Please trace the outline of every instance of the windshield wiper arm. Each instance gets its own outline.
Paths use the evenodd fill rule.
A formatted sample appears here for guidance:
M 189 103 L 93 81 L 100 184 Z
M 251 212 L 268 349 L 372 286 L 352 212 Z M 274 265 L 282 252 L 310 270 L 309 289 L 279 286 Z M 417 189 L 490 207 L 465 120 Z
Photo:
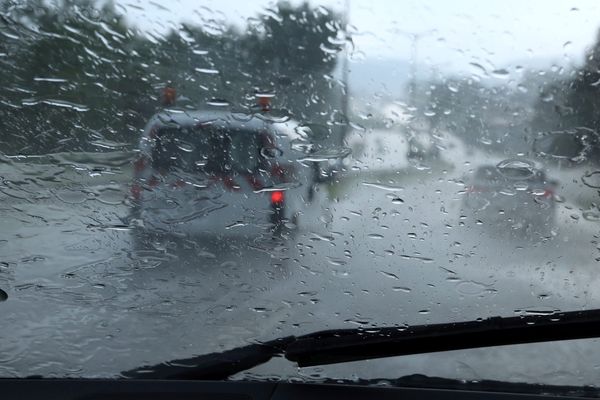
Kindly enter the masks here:
M 415 354 L 507 345 L 593 338 L 600 337 L 600 309 L 558 313 L 544 315 L 530 315 L 511 317 L 495 317 L 474 321 L 402 327 L 366 328 L 321 331 L 298 337 L 291 336 L 259 344 L 254 344 L 219 353 L 214 353 L 187 359 L 170 362 L 125 372 L 121 375 L 130 378 L 172 379 L 224 379 L 232 375 L 265 363 L 275 356 L 281 355 L 303 367 Z

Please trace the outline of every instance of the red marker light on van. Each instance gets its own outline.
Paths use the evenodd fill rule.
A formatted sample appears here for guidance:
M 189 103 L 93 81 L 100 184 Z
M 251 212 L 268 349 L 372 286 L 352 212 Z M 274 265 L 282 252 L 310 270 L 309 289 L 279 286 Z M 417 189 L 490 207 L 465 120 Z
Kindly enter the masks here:
M 138 184 L 133 184 L 131 187 L 131 195 L 134 201 L 135 200 L 140 200 L 141 196 L 141 192 L 142 190 L 140 185 Z
M 281 205 L 284 201 L 284 192 L 282 191 L 274 191 L 272 192 L 271 193 L 271 200 L 272 204 L 277 205 Z
M 169 106 L 173 106 L 175 103 L 177 94 L 175 89 L 167 86 L 167 87 L 163 88 L 161 101 L 162 99 L 162 105 L 166 107 Z

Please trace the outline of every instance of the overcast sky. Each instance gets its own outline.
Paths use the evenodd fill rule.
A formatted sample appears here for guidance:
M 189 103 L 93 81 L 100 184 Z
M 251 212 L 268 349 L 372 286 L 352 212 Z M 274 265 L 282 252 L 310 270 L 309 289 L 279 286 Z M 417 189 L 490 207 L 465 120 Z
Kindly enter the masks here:
M 584 50 L 594 42 L 600 21 L 600 1 L 505 0 L 501 1 L 457 0 L 449 1 L 349 0 L 350 21 L 357 50 L 353 56 L 353 60 L 411 59 L 411 34 L 427 33 L 418 42 L 418 64 L 426 63 L 437 70 L 450 70 L 477 73 L 478 67 L 471 64 L 479 64 L 487 71 L 519 64 L 527 64 L 528 60 L 545 60 L 549 65 L 551 61 L 561 65 L 580 64 L 583 59 Z M 182 21 L 200 23 L 212 19 L 243 27 L 248 20 L 274 6 L 273 1 L 197 0 L 175 0 L 167 2 L 140 0 L 115 0 L 121 9 L 126 11 L 130 21 L 142 28 L 160 33 Z M 312 5 L 322 5 L 344 12 L 346 4 L 344 0 L 310 1 Z

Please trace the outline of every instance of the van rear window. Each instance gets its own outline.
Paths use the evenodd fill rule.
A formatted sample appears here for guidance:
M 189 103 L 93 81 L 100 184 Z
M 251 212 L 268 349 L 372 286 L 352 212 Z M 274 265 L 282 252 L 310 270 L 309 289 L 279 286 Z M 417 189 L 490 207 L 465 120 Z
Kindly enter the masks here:
M 213 174 L 244 173 L 251 173 L 258 169 L 260 160 L 261 136 L 259 132 L 244 130 L 231 130 L 214 127 L 205 128 L 163 127 L 158 130 L 152 153 L 152 164 L 155 169 L 165 172 L 176 169 L 186 172 L 203 172 Z

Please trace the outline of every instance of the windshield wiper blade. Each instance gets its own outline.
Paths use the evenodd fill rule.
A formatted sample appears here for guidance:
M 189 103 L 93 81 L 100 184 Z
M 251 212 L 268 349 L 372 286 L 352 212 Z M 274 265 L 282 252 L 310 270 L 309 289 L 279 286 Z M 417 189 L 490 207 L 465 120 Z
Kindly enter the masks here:
M 486 319 L 463 322 L 426 325 L 407 327 L 393 327 L 368 329 L 334 330 L 318 332 L 298 338 L 287 346 L 285 355 L 288 360 L 296 362 L 300 367 L 322 365 L 387 357 L 457 350 L 520 344 L 593 338 L 600 337 L 600 309 L 581 311 L 510 317 L 493 317 Z
M 171 361 L 152 366 L 144 367 L 120 373 L 123 377 L 134 379 L 169 379 L 192 380 L 222 380 L 234 374 L 268 362 L 275 356 L 284 352 L 287 345 L 296 339 L 291 336 L 259 344 L 253 344 L 218 353 L 212 353 L 191 358 Z
M 519 344 L 594 338 L 600 337 L 600 309 L 537 315 L 528 315 L 512 317 L 495 317 L 474 321 L 401 327 L 365 328 L 321 331 L 298 337 L 291 336 L 259 344 L 254 344 L 219 353 L 214 353 L 124 372 L 123 376 L 131 378 L 170 379 L 224 379 L 234 374 L 268 362 L 271 358 L 280 355 L 302 367 L 313 366 L 415 354 Z

